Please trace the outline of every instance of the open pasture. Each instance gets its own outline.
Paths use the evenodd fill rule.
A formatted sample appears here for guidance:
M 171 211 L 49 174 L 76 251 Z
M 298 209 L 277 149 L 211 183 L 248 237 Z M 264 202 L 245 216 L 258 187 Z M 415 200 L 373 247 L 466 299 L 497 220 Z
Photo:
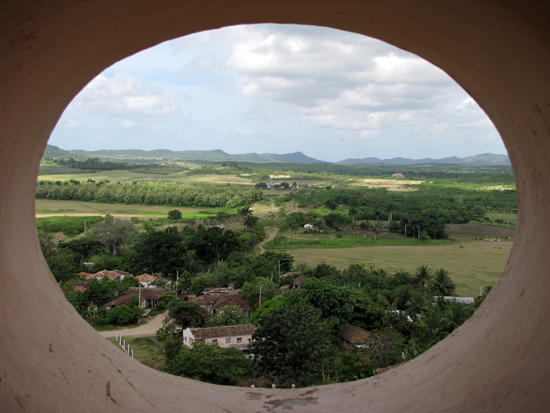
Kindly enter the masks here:
M 505 213 L 501 213 L 491 212 L 486 214 L 487 217 L 494 221 L 498 219 L 502 219 L 505 222 L 516 224 L 517 224 L 517 214 Z
M 451 238 L 460 239 L 491 238 L 498 238 L 502 239 L 515 237 L 516 227 L 511 227 L 490 225 L 472 224 L 449 224 L 446 226 L 448 234 Z
M 104 215 L 109 214 L 118 216 L 123 215 L 140 217 L 145 216 L 167 216 L 168 212 L 175 209 L 180 210 L 184 218 L 208 216 L 205 214 L 198 213 L 206 208 L 177 207 L 140 205 L 111 204 L 92 202 L 68 201 L 35 199 L 36 207 L 36 217 L 63 215 L 71 216 L 84 215 Z M 208 208 L 208 210 L 215 212 L 216 208 Z
M 381 268 L 390 274 L 400 270 L 404 270 L 414 273 L 415 269 L 424 264 L 436 269 L 443 268 L 447 270 L 457 286 L 458 292 L 461 296 L 478 296 L 480 287 L 496 283 L 503 271 L 513 243 L 508 242 L 471 241 L 460 244 L 456 243 L 448 244 L 430 244 L 414 246 L 379 246 L 333 249 L 287 249 L 293 255 L 297 264 L 303 261 L 310 266 L 315 266 L 323 261 L 342 270 L 352 264 L 372 264 L 377 268 Z

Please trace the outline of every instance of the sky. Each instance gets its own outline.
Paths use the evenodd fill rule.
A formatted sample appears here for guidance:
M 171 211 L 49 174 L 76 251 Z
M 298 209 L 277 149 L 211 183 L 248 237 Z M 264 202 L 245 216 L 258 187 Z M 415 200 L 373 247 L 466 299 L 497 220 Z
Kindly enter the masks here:
M 464 157 L 484 153 L 507 154 L 503 142 L 491 121 L 467 93 L 442 71 L 419 57 L 374 39 L 333 29 L 309 26 L 264 24 L 230 27 L 204 32 L 165 42 L 118 62 L 93 79 L 67 107 L 48 142 L 63 149 L 139 149 L 204 150 L 221 149 L 228 153 L 290 153 L 298 151 L 321 160 L 334 162 L 348 158 L 378 157 L 437 158 L 452 156 Z

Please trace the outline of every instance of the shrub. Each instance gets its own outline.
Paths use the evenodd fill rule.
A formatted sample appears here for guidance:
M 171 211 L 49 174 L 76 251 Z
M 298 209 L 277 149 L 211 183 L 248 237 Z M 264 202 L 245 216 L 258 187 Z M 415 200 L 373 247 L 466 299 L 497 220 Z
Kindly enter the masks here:
M 107 312 L 105 319 L 108 324 L 119 325 L 119 326 L 131 324 L 137 321 L 140 315 L 140 311 L 137 307 L 135 308 L 130 307 L 124 304 L 116 307 Z

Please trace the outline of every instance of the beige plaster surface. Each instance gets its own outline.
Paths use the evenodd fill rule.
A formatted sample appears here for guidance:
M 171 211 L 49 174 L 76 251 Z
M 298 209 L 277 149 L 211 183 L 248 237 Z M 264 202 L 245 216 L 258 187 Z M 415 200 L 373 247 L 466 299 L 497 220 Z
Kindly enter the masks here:
M 199 0 L 0 0 L 0 410 L 8 412 L 152 412 L 285 412 L 290 409 L 301 412 L 458 412 L 463 411 L 544 412 L 550 404 L 550 362 L 548 316 L 550 309 L 550 213 L 550 24 L 550 7 L 548 1 L 444 0 Z M 520 205 L 517 239 L 502 277 L 478 313 L 452 336 L 410 363 L 375 378 L 350 383 L 296 390 L 267 390 L 213 386 L 156 372 L 125 356 L 87 325 L 65 300 L 39 251 L 34 214 L 34 190 L 40 159 L 50 134 L 66 105 L 92 78 L 114 62 L 160 42 L 194 32 L 238 24 L 263 22 L 312 24 L 333 27 L 379 38 L 423 57 L 446 71 L 479 103 L 497 127 L 509 151 L 516 175 Z

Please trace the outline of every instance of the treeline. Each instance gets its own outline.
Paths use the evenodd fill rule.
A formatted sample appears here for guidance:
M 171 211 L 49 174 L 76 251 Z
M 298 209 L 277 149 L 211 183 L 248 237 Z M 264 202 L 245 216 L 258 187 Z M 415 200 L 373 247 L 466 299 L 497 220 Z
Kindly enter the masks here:
M 95 201 L 109 203 L 115 203 L 159 205 L 219 207 L 238 207 L 252 204 L 264 198 L 260 190 L 253 188 L 247 188 L 240 186 L 231 186 L 218 184 L 204 185 L 152 182 L 111 183 L 107 181 L 95 181 L 90 179 L 85 182 L 72 180 L 65 181 L 37 181 L 36 199 L 41 199 Z
M 123 162 L 103 161 L 99 158 L 90 158 L 83 161 L 79 161 L 72 158 L 66 159 L 60 158 L 51 160 L 59 165 L 65 165 L 77 169 L 88 170 L 101 171 L 123 169 L 128 169 L 127 163 Z

